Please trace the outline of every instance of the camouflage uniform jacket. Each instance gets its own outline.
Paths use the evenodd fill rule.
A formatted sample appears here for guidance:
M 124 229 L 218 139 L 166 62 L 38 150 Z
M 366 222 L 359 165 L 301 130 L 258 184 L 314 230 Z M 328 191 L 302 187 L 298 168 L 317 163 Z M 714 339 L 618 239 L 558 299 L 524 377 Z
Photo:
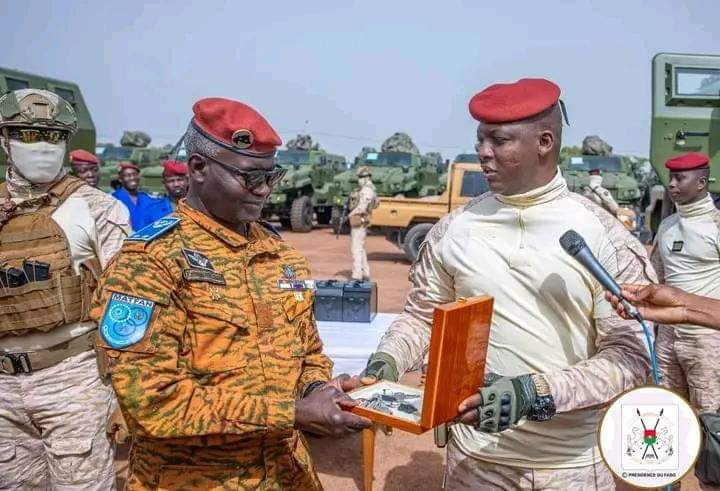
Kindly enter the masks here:
M 104 275 L 94 303 L 93 317 L 99 321 L 107 315 L 115 292 L 155 302 L 143 339 L 122 349 L 111 349 L 102 333 L 97 344 L 108 354 L 110 374 L 122 411 L 135 438 L 130 467 L 129 489 L 213 489 L 217 486 L 248 489 L 312 489 L 320 487 L 304 441 L 295 428 L 294 402 L 311 382 L 329 380 L 332 364 L 323 352 L 312 312 L 313 292 L 280 290 L 277 280 L 294 276 L 304 280 L 310 273 L 306 260 L 290 246 L 256 223 L 250 224 L 248 238 L 230 230 L 181 202 L 174 217 L 180 219 L 176 227 L 151 241 L 127 241 Z

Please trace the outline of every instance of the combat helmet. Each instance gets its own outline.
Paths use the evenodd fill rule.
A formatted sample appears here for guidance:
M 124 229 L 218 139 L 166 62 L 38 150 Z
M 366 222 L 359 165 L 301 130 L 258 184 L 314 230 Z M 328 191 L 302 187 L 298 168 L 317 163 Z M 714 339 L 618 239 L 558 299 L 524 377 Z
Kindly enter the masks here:
M 3 134 L 7 134 L 7 128 L 52 129 L 66 132 L 72 135 L 77 131 L 77 119 L 75 111 L 69 103 L 55 93 L 46 90 L 30 88 L 12 91 L 0 96 L 0 128 Z
M 365 177 L 371 177 L 372 173 L 371 169 L 367 166 L 359 166 L 356 171 L 356 175 L 358 178 Z

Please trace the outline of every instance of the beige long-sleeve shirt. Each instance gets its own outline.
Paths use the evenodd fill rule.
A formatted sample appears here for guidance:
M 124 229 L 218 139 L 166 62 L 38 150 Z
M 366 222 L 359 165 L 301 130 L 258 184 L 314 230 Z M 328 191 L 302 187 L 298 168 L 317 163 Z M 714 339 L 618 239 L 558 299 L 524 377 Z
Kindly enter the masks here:
M 653 249 L 652 258 L 662 282 L 694 294 L 717 299 L 720 298 L 720 211 L 715 206 L 712 197 L 708 196 L 696 202 L 685 205 L 678 205 L 678 212 L 668 217 L 660 224 Z M 684 325 L 673 327 L 684 334 L 700 334 L 714 332 L 712 330 L 698 326 Z
M 634 322 L 620 319 L 604 299 L 603 289 L 595 279 L 559 246 L 559 237 L 571 227 L 581 234 L 602 265 L 620 282 L 647 283 L 656 279 L 644 249 L 608 212 L 569 190 L 559 172 L 551 183 L 526 194 L 504 197 L 487 193 L 442 219 L 430 232 L 410 273 L 412 288 L 403 312 L 388 330 L 377 349 L 395 357 L 401 374 L 420 360 L 428 350 L 433 309 L 437 305 L 464 297 L 490 295 L 496 298 L 485 371 L 510 377 L 535 372 L 547 375 L 558 414 L 548 422 L 522 421 L 515 427 L 498 434 L 481 433 L 466 425 L 455 425 L 453 435 L 461 449 L 472 457 L 501 464 L 537 468 L 557 468 L 589 465 L 601 460 L 595 437 L 602 411 L 597 407 L 646 379 L 650 367 L 642 329 Z

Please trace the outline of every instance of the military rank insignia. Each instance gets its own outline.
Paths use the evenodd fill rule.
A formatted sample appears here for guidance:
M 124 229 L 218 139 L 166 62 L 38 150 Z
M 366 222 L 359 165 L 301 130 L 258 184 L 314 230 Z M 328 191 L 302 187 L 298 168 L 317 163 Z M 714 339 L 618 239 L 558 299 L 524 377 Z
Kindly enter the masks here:
M 120 293 L 112 292 L 100 324 L 100 332 L 103 339 L 111 348 L 122 349 L 138 342 L 144 337 L 152 315 L 155 304 L 153 301 Z
M 684 241 L 674 241 L 672 245 L 672 252 L 678 252 L 682 251 L 684 243 Z
M 129 236 L 124 240 L 131 241 L 139 241 L 148 242 L 174 228 L 180 221 L 180 219 L 176 217 L 164 217 L 150 224 Z
M 284 280 L 278 280 L 278 287 L 280 290 L 293 291 L 315 290 L 315 280 L 292 280 L 286 279 Z
M 214 267 L 208 257 L 202 253 L 198 251 L 185 248 L 182 248 L 182 251 L 188 263 L 191 268 L 202 269 L 214 271 Z

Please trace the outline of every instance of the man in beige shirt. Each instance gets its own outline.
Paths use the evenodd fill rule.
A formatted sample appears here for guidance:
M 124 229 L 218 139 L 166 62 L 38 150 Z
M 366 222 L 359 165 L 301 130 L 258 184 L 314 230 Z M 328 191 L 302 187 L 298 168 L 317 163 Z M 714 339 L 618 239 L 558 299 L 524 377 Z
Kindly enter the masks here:
M 62 166 L 68 140 L 76 130 L 76 117 L 71 105 L 52 92 L 34 89 L 25 89 L 7 93 L 0 98 L 0 142 L 10 164 L 4 184 L 0 185 L 0 284 L 0 473 L 0 489 L 24 490 L 30 489 L 110 490 L 115 488 L 114 448 L 105 430 L 115 405 L 112 387 L 100 377 L 93 343 L 97 326 L 89 317 L 90 300 L 100 272 L 116 253 L 129 232 L 128 213 L 121 203 L 105 193 L 66 173 Z
M 475 95 L 470 102 L 470 114 L 479 121 L 477 151 L 491 190 L 440 220 L 429 233 L 410 272 L 412 287 L 404 310 L 382 338 L 363 375 L 393 380 L 420 361 L 428 350 L 434 307 L 464 297 L 489 295 L 495 298 L 486 369 L 486 386 L 461 404 L 448 447 L 446 489 L 614 489 L 613 477 L 601 461 L 596 435 L 603 405 L 624 391 L 644 382 L 651 371 L 642 330 L 635 322 L 621 319 L 606 300 L 600 283 L 560 247 L 559 237 L 570 228 L 581 234 L 602 265 L 620 281 L 646 284 L 656 278 L 643 247 L 620 223 L 591 201 L 569 191 L 558 169 L 562 125 L 558 86 L 543 79 L 524 79 L 512 84 L 496 84 Z
M 350 198 L 348 219 L 351 227 L 352 280 L 370 280 L 370 271 L 365 248 L 365 241 L 372 211 L 377 205 L 377 193 L 372 180 L 372 174 L 370 168 L 366 166 L 362 166 L 357 169 L 358 187 L 351 193 Z

